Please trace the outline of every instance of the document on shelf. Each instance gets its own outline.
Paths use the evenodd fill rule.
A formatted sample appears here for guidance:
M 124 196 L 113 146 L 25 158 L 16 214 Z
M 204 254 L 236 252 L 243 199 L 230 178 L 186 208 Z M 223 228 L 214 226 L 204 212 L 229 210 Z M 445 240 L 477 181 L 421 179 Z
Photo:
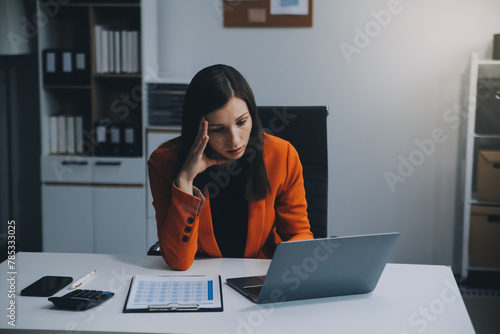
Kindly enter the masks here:
M 165 312 L 180 311 L 223 311 L 223 305 L 220 275 L 193 275 L 159 276 L 137 275 L 133 277 L 123 311 L 124 313 L 133 312 L 148 312 L 161 311 Z

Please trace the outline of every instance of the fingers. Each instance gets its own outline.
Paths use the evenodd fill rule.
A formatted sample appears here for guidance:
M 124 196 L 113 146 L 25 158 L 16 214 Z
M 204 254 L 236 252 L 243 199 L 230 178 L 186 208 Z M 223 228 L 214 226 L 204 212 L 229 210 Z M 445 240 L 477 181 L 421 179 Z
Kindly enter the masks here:
M 225 158 L 209 158 L 211 159 L 207 159 L 207 168 L 214 165 L 218 165 L 227 163 L 229 160 Z
M 207 135 L 201 139 L 197 150 L 195 153 L 200 156 L 204 154 L 205 149 L 208 143 L 209 139 L 208 135 Z
M 185 160 L 183 165 L 180 170 L 179 175 L 189 180 L 194 180 L 197 174 L 201 173 L 207 168 L 204 153 L 205 148 L 208 144 L 209 139 L 208 134 L 208 123 L 204 117 L 200 123 L 197 135 Z
M 204 118 L 203 117 L 200 123 L 199 129 L 192 148 L 193 153 L 197 152 L 197 153 L 201 150 L 202 153 L 205 148 L 208 141 L 208 121 Z

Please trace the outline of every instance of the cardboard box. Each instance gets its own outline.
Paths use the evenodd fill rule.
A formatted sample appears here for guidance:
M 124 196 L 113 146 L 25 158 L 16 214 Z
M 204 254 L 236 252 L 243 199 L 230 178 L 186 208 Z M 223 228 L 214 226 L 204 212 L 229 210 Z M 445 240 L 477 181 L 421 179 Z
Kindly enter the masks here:
M 478 200 L 495 201 L 500 201 L 500 151 L 480 150 L 478 154 L 477 171 L 477 192 L 476 196 Z
M 500 207 L 494 206 L 482 206 L 472 205 L 471 208 L 470 233 L 469 246 L 469 265 L 473 267 L 477 267 L 500 268 Z

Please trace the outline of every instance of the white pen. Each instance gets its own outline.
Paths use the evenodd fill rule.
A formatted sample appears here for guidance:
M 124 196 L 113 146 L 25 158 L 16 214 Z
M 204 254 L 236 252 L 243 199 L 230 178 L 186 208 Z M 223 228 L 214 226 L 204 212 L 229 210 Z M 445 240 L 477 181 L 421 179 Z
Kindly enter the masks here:
M 74 290 L 81 286 L 83 283 L 94 275 L 95 275 L 96 271 L 97 270 L 93 270 L 78 280 L 73 283 L 70 287 L 70 289 Z

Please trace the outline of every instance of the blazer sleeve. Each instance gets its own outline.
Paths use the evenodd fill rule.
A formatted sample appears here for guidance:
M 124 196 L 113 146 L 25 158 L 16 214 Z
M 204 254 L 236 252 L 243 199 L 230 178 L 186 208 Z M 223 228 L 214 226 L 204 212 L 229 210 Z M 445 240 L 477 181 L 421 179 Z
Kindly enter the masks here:
M 158 239 L 162 256 L 166 262 L 171 268 L 179 270 L 187 270 L 193 262 L 198 249 L 198 238 L 199 212 L 204 200 L 203 196 L 197 188 L 193 188 L 195 196 L 186 193 L 179 189 L 175 184 L 172 166 L 163 157 L 164 152 L 154 151 L 148 162 L 148 172 L 150 185 L 156 216 Z
M 282 190 L 277 196 L 275 204 L 276 216 L 276 225 L 277 233 L 283 241 L 313 239 L 313 235 L 310 229 L 310 224 L 308 218 L 303 176 L 303 171 L 299 156 L 295 148 L 290 144 L 288 144 L 286 170 L 286 175 Z

